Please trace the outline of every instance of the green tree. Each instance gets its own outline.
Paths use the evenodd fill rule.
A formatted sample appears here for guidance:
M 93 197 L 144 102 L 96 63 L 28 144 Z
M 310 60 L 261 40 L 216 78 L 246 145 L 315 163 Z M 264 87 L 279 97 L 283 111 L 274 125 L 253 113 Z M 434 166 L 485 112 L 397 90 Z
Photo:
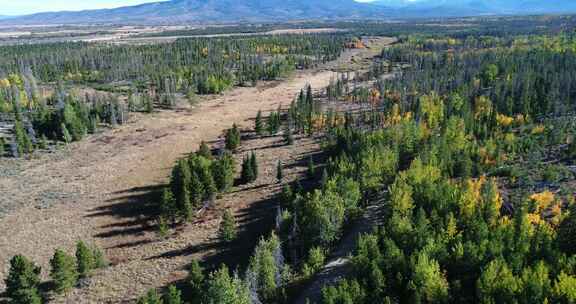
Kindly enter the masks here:
M 33 152 L 33 148 L 34 148 L 31 140 L 27 132 L 24 128 L 22 124 L 19 120 L 16 120 L 15 123 L 14 128 L 15 138 L 17 146 L 18 154 L 21 155 L 27 154 Z
M 50 262 L 51 268 L 50 276 L 54 282 L 56 293 L 64 293 L 71 289 L 76 283 L 78 279 L 78 273 L 76 267 L 76 263 L 73 257 L 67 254 L 63 251 L 58 248 L 55 252 L 53 257 Z
M 416 288 L 416 292 L 422 296 L 428 303 L 444 303 L 448 302 L 449 296 L 449 286 L 446 277 L 441 271 L 440 267 L 437 261 L 430 259 L 426 253 L 421 252 L 417 257 L 414 267 L 413 282 Z
M 238 278 L 230 276 L 228 268 L 223 264 L 220 269 L 210 274 L 206 290 L 206 294 L 204 298 L 204 304 L 248 304 L 252 303 L 249 291 L 247 285 Z
M 201 299 L 203 294 L 205 283 L 205 279 L 204 270 L 198 261 L 198 260 L 194 259 L 191 263 L 188 274 L 187 281 L 191 288 L 191 294 L 192 298 Z
M 251 154 L 250 161 L 250 166 L 252 170 L 253 180 L 251 181 L 255 181 L 258 178 L 259 174 L 259 168 L 256 155 L 253 151 Z
M 181 291 L 177 289 L 174 285 L 170 285 L 168 288 L 168 292 L 165 294 L 164 299 L 164 303 L 167 304 L 183 304 Z
M 305 277 L 310 277 L 320 270 L 321 270 L 325 263 L 326 257 L 323 249 L 319 247 L 314 247 L 309 250 L 307 259 L 302 269 L 302 272 Z
M 316 168 L 313 157 L 311 155 L 308 160 L 308 169 L 307 174 L 309 178 L 314 178 L 316 175 Z
M 240 145 L 241 141 L 241 134 L 239 129 L 237 125 L 233 123 L 233 127 L 226 132 L 225 142 L 225 146 L 227 150 L 233 151 L 237 149 Z
M 200 146 L 196 154 L 199 156 L 201 156 L 207 159 L 212 159 L 212 152 L 206 143 L 207 142 L 202 141 Z
M 230 242 L 236 239 L 237 235 L 236 226 L 236 222 L 233 214 L 228 210 L 226 210 L 223 215 L 222 218 L 219 231 L 219 235 L 222 240 L 226 242 Z
M 234 182 L 234 173 L 235 166 L 234 159 L 229 152 L 225 152 L 218 160 L 213 163 L 213 170 L 214 180 L 217 188 L 219 192 L 225 192 L 229 190 L 233 186 Z
M 280 183 L 281 183 L 284 177 L 283 170 L 283 165 L 281 161 L 279 160 L 278 159 L 277 166 L 276 174 L 276 178 L 279 184 Z
M 146 295 L 137 300 L 137 304 L 164 304 L 164 302 L 161 297 L 159 293 L 154 289 L 152 289 L 148 291 Z
M 40 281 L 41 268 L 36 265 L 25 257 L 20 255 L 15 255 L 10 261 L 10 267 L 8 275 L 5 280 L 6 288 L 6 296 L 11 300 L 10 304 L 41 304 L 42 300 L 38 288 Z
M 263 135 L 264 131 L 264 124 L 261 110 L 259 110 L 255 119 L 255 131 L 258 136 L 259 136 Z
M 82 241 L 78 241 L 76 247 L 76 254 L 77 272 L 80 277 L 85 277 L 89 276 L 94 269 L 96 265 L 94 257 L 94 251 Z
M 244 157 L 242 165 L 241 180 L 244 184 L 253 182 L 256 178 L 254 174 L 254 169 L 252 166 L 253 164 L 250 157 Z
M 519 282 L 503 259 L 496 259 L 489 263 L 486 268 L 482 272 L 477 284 L 478 293 L 480 302 L 485 304 L 502 303 L 514 303 L 520 287 Z

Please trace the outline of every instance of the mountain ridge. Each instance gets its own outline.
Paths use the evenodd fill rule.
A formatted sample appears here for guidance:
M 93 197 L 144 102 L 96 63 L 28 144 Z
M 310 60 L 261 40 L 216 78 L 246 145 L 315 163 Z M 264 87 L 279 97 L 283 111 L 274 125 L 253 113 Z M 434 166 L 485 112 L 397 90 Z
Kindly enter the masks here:
M 188 0 L 171 0 L 110 9 L 37 13 L 32 15 L 6 18 L 0 18 L 0 24 L 32 25 L 47 24 L 155 24 L 219 24 L 243 22 L 277 22 L 299 20 L 328 19 L 332 20 L 357 19 L 398 19 L 403 18 L 508 15 L 555 13 L 569 13 L 576 12 L 576 1 L 564 0 L 396 0 L 378 0 L 368 3 L 351 0 Z

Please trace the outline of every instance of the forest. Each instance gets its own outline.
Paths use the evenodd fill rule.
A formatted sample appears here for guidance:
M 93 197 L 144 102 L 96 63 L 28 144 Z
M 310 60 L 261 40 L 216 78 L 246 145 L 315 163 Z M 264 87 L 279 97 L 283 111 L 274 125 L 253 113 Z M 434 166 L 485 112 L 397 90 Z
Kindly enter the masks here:
M 168 44 L 134 45 L 116 45 L 75 42 L 44 44 L 26 44 L 0 47 L 0 109 L 3 125 L 14 131 L 8 136 L 0 137 L 0 155 L 22 156 L 37 150 L 45 150 L 57 143 L 67 143 L 80 140 L 87 134 L 94 134 L 100 126 L 115 126 L 126 122 L 131 112 L 152 113 L 155 107 L 175 107 L 180 97 L 195 103 L 197 95 L 219 94 L 235 86 L 253 86 L 259 81 L 273 81 L 287 76 L 296 69 L 306 69 L 338 58 L 350 36 L 342 34 L 281 35 L 250 38 L 205 38 L 181 39 Z
M 347 268 L 341 277 L 318 288 L 318 297 L 301 302 L 322 304 L 431 303 L 576 303 L 576 75 L 576 36 L 573 16 L 520 18 L 477 18 L 466 29 L 458 28 L 463 19 L 449 21 L 443 29 L 421 23 L 408 26 L 371 22 L 332 23 L 346 33 L 228 38 L 182 39 L 170 44 L 125 46 L 73 43 L 0 47 L 0 113 L 14 116 L 14 141 L 0 144 L 13 150 L 12 156 L 28 154 L 52 141 L 76 142 L 102 125 L 123 124 L 131 112 L 151 112 L 162 106 L 170 107 L 178 97 L 221 93 L 234 86 L 250 86 L 259 81 L 280 79 L 296 69 L 308 69 L 336 59 L 344 52 L 347 44 L 359 37 L 393 35 L 399 40 L 381 50 L 365 70 L 337 74 L 326 88 L 303 87 L 290 104 L 267 113 L 255 109 L 248 129 L 231 122 L 220 142 L 206 142 L 176 160 L 158 199 L 149 203 L 156 233 L 164 239 L 175 237 L 170 233 L 198 220 L 224 196 L 237 196 L 241 186 L 252 185 L 264 174 L 256 149 L 245 149 L 246 141 L 278 137 L 277 146 L 299 146 L 304 138 L 315 141 L 321 149 L 314 155 L 303 156 L 306 172 L 288 183 L 284 170 L 291 169 L 279 160 L 274 170 L 279 191 L 274 197 L 273 228 L 261 236 L 244 267 L 231 269 L 227 264 L 207 265 L 201 259 L 191 258 L 185 279 L 160 289 L 152 289 L 137 300 L 137 304 L 204 304 L 295 303 L 317 281 L 355 227 L 370 215 L 377 222 L 368 233 L 360 233 L 350 255 L 343 257 Z M 23 256 L 15 256 L 7 283 L 12 303 L 26 303 L 30 295 L 40 303 L 35 265 Z M 58 250 L 54 257 L 54 277 L 58 291 L 68 290 L 80 276 L 81 260 Z M 224 247 L 239 239 L 239 221 L 230 210 L 222 210 L 217 235 Z M 216 28 L 214 32 L 261 31 L 253 26 Z M 92 87 L 98 94 L 74 95 L 71 86 Z M 106 266 L 92 261 L 90 270 Z M 277 28 L 267 24 L 262 31 Z

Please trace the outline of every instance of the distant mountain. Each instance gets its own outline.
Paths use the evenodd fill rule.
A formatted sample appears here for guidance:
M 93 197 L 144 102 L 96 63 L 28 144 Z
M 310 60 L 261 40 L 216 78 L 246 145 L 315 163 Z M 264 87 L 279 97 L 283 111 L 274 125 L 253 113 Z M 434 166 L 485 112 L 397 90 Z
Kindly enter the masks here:
M 457 16 L 502 15 L 553 13 L 576 13 L 576 0 L 376 0 L 370 3 L 358 2 L 351 0 L 172 0 L 113 9 L 90 10 L 75 12 L 61 12 L 41 13 L 0 20 L 0 24 L 164 24 L 203 24 L 249 22 L 267 22 L 312 19 L 367 19 Z
M 576 12 L 576 1 L 572 0 L 375 0 L 374 4 L 386 7 L 395 8 L 398 15 L 415 15 L 418 13 L 428 16 L 465 16 L 488 15 L 517 15 L 549 13 L 572 13 Z
M 10 23 L 28 24 L 67 24 L 90 23 L 148 24 L 204 23 L 225 23 L 245 21 L 283 21 L 301 19 L 349 19 L 371 17 L 383 17 L 387 15 L 385 8 L 370 4 L 356 2 L 352 0 L 173 0 L 171 1 L 152 3 L 113 9 L 89 10 L 77 12 L 63 12 L 41 13 L 20 17 L 10 20 Z

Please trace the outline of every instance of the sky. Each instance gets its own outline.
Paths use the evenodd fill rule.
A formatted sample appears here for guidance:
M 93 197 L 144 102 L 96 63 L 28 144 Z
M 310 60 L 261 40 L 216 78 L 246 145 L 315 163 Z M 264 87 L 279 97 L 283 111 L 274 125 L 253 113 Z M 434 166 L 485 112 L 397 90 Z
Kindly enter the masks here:
M 19 15 L 50 11 L 75 10 L 92 9 L 111 8 L 151 2 L 157 2 L 161 0 L 0 0 L 0 15 Z

